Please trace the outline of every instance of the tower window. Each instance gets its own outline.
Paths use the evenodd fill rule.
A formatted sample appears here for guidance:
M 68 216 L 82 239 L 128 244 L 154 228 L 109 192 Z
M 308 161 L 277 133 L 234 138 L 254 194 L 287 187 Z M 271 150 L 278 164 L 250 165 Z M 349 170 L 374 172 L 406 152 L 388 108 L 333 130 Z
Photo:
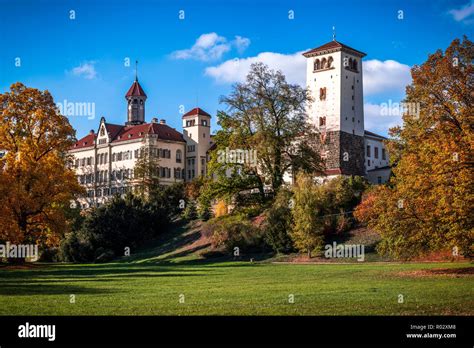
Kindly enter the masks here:
M 366 149 L 366 153 L 367 157 L 370 157 L 371 156 L 371 152 L 370 145 L 367 145 Z
M 320 100 L 326 100 L 326 87 L 322 88 L 320 88 Z
M 325 117 L 320 117 L 319 120 L 319 126 L 322 127 L 326 126 L 326 117 L 324 116 Z
M 314 71 L 319 70 L 320 68 L 320 63 L 319 59 L 316 59 L 314 62 Z

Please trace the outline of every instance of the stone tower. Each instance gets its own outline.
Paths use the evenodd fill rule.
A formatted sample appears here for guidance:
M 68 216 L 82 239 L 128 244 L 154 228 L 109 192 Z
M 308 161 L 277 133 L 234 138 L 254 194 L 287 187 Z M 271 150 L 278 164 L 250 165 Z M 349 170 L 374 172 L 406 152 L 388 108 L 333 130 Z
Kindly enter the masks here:
M 364 159 L 364 120 L 363 97 L 362 59 L 366 54 L 343 44 L 334 39 L 330 42 L 302 54 L 307 58 L 307 86 L 314 101 L 308 105 L 308 115 L 321 134 L 321 153 L 326 162 L 326 175 L 365 175 Z

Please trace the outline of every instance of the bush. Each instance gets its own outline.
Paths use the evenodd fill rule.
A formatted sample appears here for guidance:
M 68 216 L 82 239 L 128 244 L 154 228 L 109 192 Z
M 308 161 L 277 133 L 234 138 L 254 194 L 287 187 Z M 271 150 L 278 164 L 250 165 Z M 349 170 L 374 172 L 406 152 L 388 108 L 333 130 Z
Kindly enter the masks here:
M 228 215 L 223 217 L 211 219 L 204 225 L 202 231 L 204 235 L 210 238 L 212 248 L 222 248 L 230 253 L 237 247 L 243 252 L 249 252 L 257 250 L 260 250 L 265 247 L 262 231 L 251 223 L 246 216 L 240 215 Z
M 183 212 L 183 216 L 186 220 L 190 221 L 196 219 L 197 217 L 197 210 L 196 203 L 194 200 L 190 200 L 186 205 L 185 209 Z
M 293 244 L 289 234 L 291 230 L 292 222 L 291 207 L 291 200 L 292 195 L 290 191 L 281 187 L 273 204 L 265 213 L 265 221 L 263 226 L 265 242 L 277 253 L 287 253 L 293 250 Z
M 168 225 L 170 212 L 166 210 L 167 203 L 155 197 L 148 202 L 130 194 L 123 199 L 117 196 L 107 204 L 92 210 L 82 223 L 80 229 L 72 232 L 61 242 L 60 251 L 61 258 L 65 261 L 74 262 L 84 262 L 93 261 L 102 262 L 110 260 L 116 255 L 123 255 L 125 246 L 133 250 L 146 241 L 158 235 Z

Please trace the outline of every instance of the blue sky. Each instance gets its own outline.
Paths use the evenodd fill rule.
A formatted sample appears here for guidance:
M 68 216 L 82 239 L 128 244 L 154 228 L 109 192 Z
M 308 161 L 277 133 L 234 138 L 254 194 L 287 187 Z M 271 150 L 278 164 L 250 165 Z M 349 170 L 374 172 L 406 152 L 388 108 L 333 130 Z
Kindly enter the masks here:
M 181 131 L 180 105 L 187 111 L 197 105 L 215 116 L 219 107 L 219 97 L 230 92 L 232 83 L 243 79 L 250 63 L 260 60 L 284 72 L 290 82 L 304 84 L 304 60 L 299 52 L 322 45 L 332 39 L 332 26 L 336 27 L 337 40 L 367 53 L 364 66 L 366 129 L 386 134 L 387 128 L 400 120 L 395 116 L 379 116 L 381 103 L 401 101 L 405 86 L 409 81 L 409 68 L 426 60 L 428 54 L 439 48 L 446 48 L 452 40 L 465 34 L 471 39 L 474 27 L 474 0 L 426 1 L 417 0 L 399 1 L 309 1 L 303 0 L 241 1 L 151 1 L 83 1 L 61 0 L 24 1 L 0 0 L 0 93 L 7 91 L 12 83 L 20 81 L 29 86 L 49 90 L 57 101 L 95 103 L 95 119 L 78 115 L 69 116 L 79 138 L 91 129 L 97 129 L 99 118 L 104 115 L 108 122 L 122 124 L 126 119 L 126 106 L 124 96 L 134 79 L 134 61 L 139 60 L 138 79 L 148 95 L 146 118 L 164 118 L 172 126 Z M 131 63 L 129 67 L 124 65 L 128 57 Z M 213 116 L 214 130 L 217 121 Z

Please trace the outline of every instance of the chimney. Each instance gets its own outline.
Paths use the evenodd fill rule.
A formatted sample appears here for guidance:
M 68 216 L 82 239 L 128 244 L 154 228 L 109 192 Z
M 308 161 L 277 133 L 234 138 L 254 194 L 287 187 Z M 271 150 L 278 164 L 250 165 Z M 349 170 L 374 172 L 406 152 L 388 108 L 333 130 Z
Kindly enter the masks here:
M 156 118 L 152 118 L 151 123 L 158 123 L 158 119 Z
M 160 124 L 166 124 L 166 123 L 165 119 L 160 119 Z

